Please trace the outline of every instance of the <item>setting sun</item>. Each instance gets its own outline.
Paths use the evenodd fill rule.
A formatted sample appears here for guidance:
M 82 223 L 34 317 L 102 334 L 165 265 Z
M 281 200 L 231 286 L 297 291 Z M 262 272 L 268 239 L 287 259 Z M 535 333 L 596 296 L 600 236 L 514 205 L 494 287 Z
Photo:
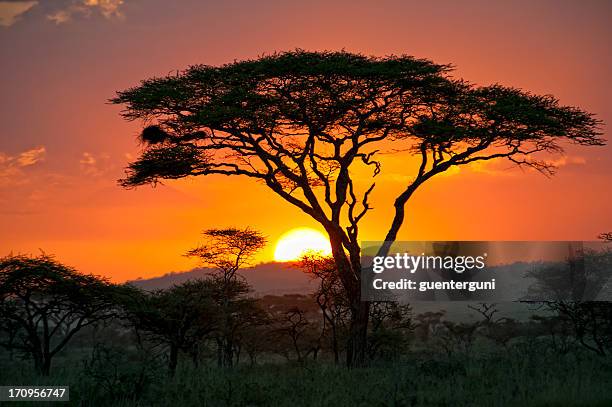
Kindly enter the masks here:
M 310 228 L 297 228 L 290 231 L 281 236 L 276 245 L 274 256 L 275 261 L 281 262 L 298 260 L 305 254 L 311 252 L 326 256 L 331 255 L 331 249 L 329 241 L 325 235 L 318 231 Z

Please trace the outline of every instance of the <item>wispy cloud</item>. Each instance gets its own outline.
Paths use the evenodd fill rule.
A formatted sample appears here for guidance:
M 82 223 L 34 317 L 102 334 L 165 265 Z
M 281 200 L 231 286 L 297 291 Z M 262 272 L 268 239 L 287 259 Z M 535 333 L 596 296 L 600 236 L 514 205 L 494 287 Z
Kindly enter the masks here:
M 93 154 L 89 152 L 83 152 L 79 161 L 80 166 L 83 173 L 89 176 L 100 176 L 105 175 L 112 171 L 116 168 L 116 164 L 112 161 L 111 156 L 106 153 Z
M 99 14 L 108 19 L 115 18 L 121 18 L 124 16 L 121 10 L 124 0 L 73 0 L 64 7 L 57 10 L 51 13 L 47 14 L 47 18 L 57 24 L 63 24 L 68 22 L 77 17 L 89 17 L 95 14 Z
M 25 13 L 38 4 L 38 1 L 0 1 L 0 26 L 9 27 L 16 23 Z
M 83 165 L 87 166 L 90 165 L 95 165 L 96 161 L 96 160 L 91 153 L 87 152 L 84 152 L 81 159 L 79 161 L 80 164 Z
M 21 153 L 16 157 L 16 161 L 19 166 L 24 167 L 33 165 L 43 160 L 46 154 L 46 148 L 43 146 L 41 146 L 36 148 L 25 151 Z
M 13 167 L 24 167 L 33 165 L 43 160 L 46 154 L 46 148 L 43 146 L 39 146 L 22 152 L 16 155 L 9 155 L 3 152 L 0 152 L 0 168 Z
M 80 18 L 89 18 L 95 16 L 99 16 L 106 19 L 115 19 L 124 17 L 122 8 L 125 4 L 125 0 L 57 0 L 44 2 L 36 0 L 0 0 L 0 27 L 10 27 L 19 21 L 23 19 L 26 13 L 33 18 L 44 18 L 58 25 L 67 23 Z M 36 12 L 27 13 L 34 8 L 36 8 Z
M 0 186 L 12 184 L 19 184 L 25 182 L 25 174 L 23 168 L 32 166 L 44 160 L 46 153 L 46 148 L 43 146 L 39 146 L 22 152 L 16 155 L 10 155 L 0 151 Z
M 553 166 L 558 168 L 563 167 L 577 165 L 582 165 L 586 164 L 586 158 L 579 156 L 562 156 L 554 160 L 547 162 Z

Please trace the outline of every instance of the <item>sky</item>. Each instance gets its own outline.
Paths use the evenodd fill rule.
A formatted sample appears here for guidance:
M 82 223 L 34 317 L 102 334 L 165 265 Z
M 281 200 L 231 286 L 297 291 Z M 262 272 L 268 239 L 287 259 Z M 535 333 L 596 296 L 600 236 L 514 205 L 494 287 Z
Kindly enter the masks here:
M 102 275 L 118 281 L 189 269 L 198 264 L 182 255 L 199 242 L 203 228 L 249 225 L 263 232 L 271 243 L 261 253 L 258 261 L 271 261 L 275 243 L 282 234 L 296 227 L 318 227 L 312 220 L 252 180 L 219 176 L 169 182 L 162 186 L 123 190 L 117 184 L 127 163 L 139 153 L 136 137 L 142 124 L 121 120 L 120 107 L 106 103 L 115 93 L 146 78 L 165 75 L 198 63 L 215 65 L 283 50 L 344 50 L 371 55 L 407 54 L 455 65 L 454 75 L 482 85 L 498 83 L 558 97 L 563 104 L 578 106 L 597 115 L 604 123 L 604 137 L 609 139 L 612 57 L 610 50 L 612 3 L 607 1 L 523 1 L 501 2 L 479 1 L 346 1 L 222 1 L 94 0 L 0 1 L 0 256 L 12 253 L 37 254 L 41 250 L 84 272 Z M 592 148 L 567 148 L 565 156 L 549 156 L 560 168 L 552 179 L 502 163 L 473 166 L 446 174 L 426 184 L 408 205 L 408 217 L 398 238 L 406 240 L 592 240 L 603 231 L 611 231 L 612 146 Z M 386 160 L 373 199 L 374 210 L 364 219 L 361 231 L 363 240 L 381 240 L 390 221 L 392 200 L 410 178 L 411 163 L 397 155 Z

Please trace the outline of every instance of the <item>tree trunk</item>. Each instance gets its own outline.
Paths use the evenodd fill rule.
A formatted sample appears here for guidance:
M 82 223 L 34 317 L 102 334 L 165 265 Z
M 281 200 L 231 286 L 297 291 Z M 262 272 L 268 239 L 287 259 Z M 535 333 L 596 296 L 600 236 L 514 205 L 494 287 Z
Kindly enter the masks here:
M 351 308 L 351 316 L 348 340 L 346 350 L 346 363 L 348 368 L 362 367 L 366 365 L 367 333 L 369 318 L 369 302 L 361 301 L 361 266 L 359 257 L 360 249 L 357 244 L 349 248 L 350 255 L 347 256 L 342 240 L 339 234 L 334 231 L 328 231 L 333 255 L 337 269 Z
M 33 355 L 33 360 L 35 369 L 38 374 L 43 375 L 44 375 L 43 368 L 43 357 L 41 352 L 33 352 L 32 357 Z
M 35 369 L 38 374 L 42 376 L 49 376 L 50 372 L 51 362 L 51 355 L 47 352 L 42 351 L 34 351 L 32 354 Z
M 225 338 L 224 343 L 224 350 L 223 365 L 226 367 L 232 367 L 233 365 L 233 360 L 234 350 L 232 341 L 227 338 Z
M 302 357 L 298 342 L 298 339 L 295 333 L 291 335 L 292 341 L 296 355 L 297 359 L 297 362 L 300 363 L 302 362 Z
M 199 351 L 196 346 L 196 349 L 192 350 L 191 355 L 192 362 L 195 369 L 196 367 L 196 370 L 199 366 Z
M 349 335 L 346 353 L 347 360 L 346 358 L 347 367 L 351 368 L 362 367 L 366 365 L 367 361 L 366 355 L 367 347 L 367 334 L 369 318 L 369 312 L 370 302 L 358 301 L 352 304 L 351 311 L 351 317 Z
M 44 376 L 49 376 L 50 372 L 51 363 L 51 359 L 50 355 L 46 355 L 43 359 L 41 374 Z
M 337 335 L 337 331 L 335 325 L 333 325 L 332 328 L 332 348 L 334 356 L 334 364 L 337 365 L 339 364 L 339 349 Z
M 217 344 L 217 365 L 219 368 L 223 367 L 223 342 L 221 338 L 219 336 L 216 340 Z
M 170 347 L 169 364 L 169 374 L 172 378 L 175 374 L 178 362 L 178 348 L 176 345 L 172 344 Z

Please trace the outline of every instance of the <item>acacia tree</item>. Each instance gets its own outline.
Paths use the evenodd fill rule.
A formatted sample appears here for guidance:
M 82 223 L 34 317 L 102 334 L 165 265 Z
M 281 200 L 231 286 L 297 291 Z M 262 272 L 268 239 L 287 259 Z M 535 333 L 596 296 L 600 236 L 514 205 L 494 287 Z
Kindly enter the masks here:
M 599 299 L 601 294 L 606 298 L 605 291 L 610 279 L 610 272 L 612 268 L 612 248 L 604 246 L 597 249 L 586 247 L 571 253 L 563 264 L 557 264 L 545 265 L 526 272 L 525 276 L 533 278 L 536 282 L 528 289 L 528 303 L 534 303 L 555 314 L 553 318 L 548 318 L 548 323 L 555 322 L 565 329 L 569 328 L 576 340 L 585 348 L 602 356 L 609 354 L 612 350 L 612 303 Z M 606 241 L 611 239 L 603 233 L 600 238 Z M 545 321 L 546 317 L 538 318 Z
M 381 172 L 383 162 L 379 159 L 381 150 L 417 157 L 420 161 L 412 177 L 392 204 L 393 216 L 380 251 L 384 255 L 396 239 L 405 217 L 406 203 L 427 180 L 455 166 L 499 158 L 549 174 L 553 172 L 553 165 L 534 155 L 541 152 L 560 152 L 562 140 L 584 145 L 603 145 L 594 116 L 575 107 L 561 106 L 554 97 L 537 95 L 498 85 L 478 87 L 450 76 L 451 67 L 408 56 L 370 57 L 344 52 L 309 52 L 297 50 L 219 66 L 196 65 L 176 74 L 144 80 L 140 85 L 117 93 L 110 102 L 125 105 L 122 115 L 129 120 L 142 119 L 147 126 L 142 132 L 143 151 L 139 158 L 130 164 L 121 185 L 131 187 L 167 179 L 216 174 L 249 177 L 264 183 L 283 199 L 300 209 L 322 225 L 329 237 L 339 276 L 350 298 L 352 315 L 346 362 L 351 366 L 364 364 L 369 308 L 369 302 L 361 301 L 359 223 L 371 208 L 369 198 L 375 186 L 374 181 L 363 186 L 354 182 L 357 167 L 368 166 L 374 177 Z
M 600 239 L 608 242 L 612 242 L 612 232 L 607 232 L 599 235 L 599 237 Z
M 43 254 L 37 257 L 29 257 L 21 255 L 0 258 L 0 331 L 5 330 L 10 331 L 9 340 L 0 345 L 26 353 L 32 357 L 36 370 L 44 376 L 50 373 L 52 358 L 60 352 L 79 331 L 86 327 L 117 315 L 115 304 L 122 287 L 115 286 L 100 277 L 78 273 L 73 269 L 58 262 L 53 257 Z
M 247 283 L 238 279 L 236 274 L 238 270 L 251 264 L 255 254 L 265 246 L 267 240 L 260 232 L 250 229 L 227 228 L 225 229 L 208 229 L 203 232 L 205 241 L 197 247 L 188 251 L 187 256 L 198 257 L 203 266 L 212 268 L 212 276 L 217 284 L 214 298 L 219 308 L 219 326 L 217 330 L 218 360 L 218 366 L 232 367 L 234 360 L 234 351 L 238 341 L 238 335 L 240 330 L 254 321 L 258 320 L 255 301 L 246 297 L 250 290 Z
M 123 303 L 127 318 L 136 331 L 144 336 L 155 345 L 160 345 L 168 350 L 168 368 L 170 376 L 174 376 L 178 363 L 179 353 L 183 352 L 191 355 L 196 365 L 198 356 L 197 345 L 218 327 L 217 308 L 214 301 L 215 283 L 209 279 L 197 279 L 163 290 L 157 290 L 149 293 L 134 289 L 131 297 Z
M 192 257 L 197 257 L 205 267 L 211 267 L 213 270 L 213 275 L 222 279 L 225 283 L 235 280 L 237 271 L 242 268 L 251 265 L 255 254 L 263 248 L 266 243 L 266 239 L 260 232 L 247 228 L 242 229 L 234 228 L 226 228 L 224 229 L 207 229 L 202 233 L 205 240 L 202 244 L 188 251 L 186 255 Z

